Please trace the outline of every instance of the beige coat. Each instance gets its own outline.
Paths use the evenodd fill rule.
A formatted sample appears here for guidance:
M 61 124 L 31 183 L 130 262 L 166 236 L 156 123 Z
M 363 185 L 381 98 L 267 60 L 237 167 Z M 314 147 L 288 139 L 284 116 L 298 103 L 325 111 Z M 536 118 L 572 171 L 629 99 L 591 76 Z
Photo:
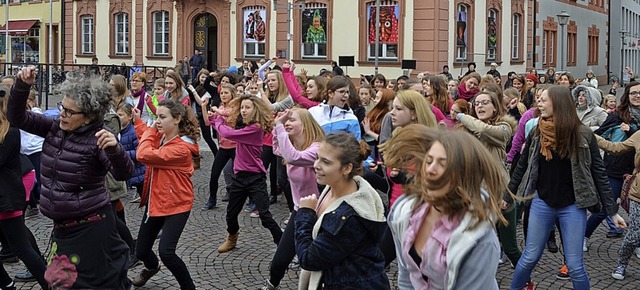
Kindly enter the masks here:
M 597 135 L 596 136 L 599 147 L 604 150 L 612 154 L 622 154 L 630 151 L 635 150 L 634 165 L 635 167 L 633 173 L 636 177 L 631 186 L 629 193 L 629 198 L 635 201 L 640 203 L 640 192 L 638 188 L 640 184 L 640 178 L 637 177 L 640 173 L 637 169 L 640 163 L 640 131 L 638 131 L 632 135 L 632 136 L 621 142 L 612 142 L 605 139 Z

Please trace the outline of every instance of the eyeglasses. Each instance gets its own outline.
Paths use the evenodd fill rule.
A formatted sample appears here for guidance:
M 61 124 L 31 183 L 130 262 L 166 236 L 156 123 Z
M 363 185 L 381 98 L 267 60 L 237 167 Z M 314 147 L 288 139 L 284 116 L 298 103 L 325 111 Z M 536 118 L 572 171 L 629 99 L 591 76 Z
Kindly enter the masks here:
M 348 90 L 338 90 L 334 92 L 341 95 L 346 95 L 350 94 L 350 91 Z
M 61 102 L 58 103 L 58 108 L 60 111 L 62 116 L 66 118 L 70 117 L 77 114 L 86 114 L 83 112 L 78 112 L 68 109 L 63 106 Z
M 476 101 L 472 104 L 477 107 L 478 106 L 481 104 L 484 106 L 491 104 L 492 104 L 492 101 L 490 100 L 484 100 L 480 101 Z
M 640 97 L 640 91 L 630 91 L 628 95 L 630 96 L 628 97 L 633 97 L 635 98 Z

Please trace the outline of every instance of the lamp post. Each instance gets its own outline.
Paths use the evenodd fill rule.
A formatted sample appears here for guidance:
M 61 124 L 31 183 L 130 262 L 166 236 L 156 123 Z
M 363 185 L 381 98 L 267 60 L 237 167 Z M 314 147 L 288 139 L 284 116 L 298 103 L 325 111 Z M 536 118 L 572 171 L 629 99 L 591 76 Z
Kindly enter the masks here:
M 624 61 L 625 37 L 627 33 L 626 29 L 623 28 L 619 33 L 621 34 L 622 43 L 621 46 L 621 62 L 620 66 L 621 72 L 619 79 L 619 87 L 622 87 L 624 84 Z
M 558 21 L 561 27 L 561 63 L 560 70 L 564 72 L 565 61 L 565 57 L 564 59 L 565 53 L 565 37 L 564 28 L 565 26 L 568 22 L 570 15 L 564 10 L 563 10 L 558 14 L 556 15 L 558 19 Z

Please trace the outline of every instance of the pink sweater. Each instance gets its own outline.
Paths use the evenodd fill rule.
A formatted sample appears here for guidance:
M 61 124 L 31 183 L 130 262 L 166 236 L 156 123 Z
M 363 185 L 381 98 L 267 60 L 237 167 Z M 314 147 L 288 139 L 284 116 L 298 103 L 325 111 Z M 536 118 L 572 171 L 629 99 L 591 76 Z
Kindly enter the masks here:
M 220 136 L 236 142 L 236 157 L 234 160 L 234 173 L 243 172 L 262 173 L 266 173 L 263 163 L 261 159 L 264 130 L 256 125 L 252 124 L 240 129 L 235 129 L 228 126 L 224 118 L 218 115 L 214 120 L 213 126 Z
M 225 149 L 231 149 L 236 148 L 236 142 L 233 141 L 226 138 L 222 137 L 219 136 L 218 141 L 219 139 L 219 147 Z M 221 105 L 218 109 L 225 111 L 223 112 L 227 115 L 229 114 L 231 110 L 230 109 L 226 109 Z M 212 126 L 215 121 L 215 118 L 217 118 L 213 115 L 209 117 L 209 121 Z
M 307 98 L 304 94 L 302 89 L 298 83 L 296 78 L 293 72 L 288 68 L 283 68 L 282 74 L 286 85 L 290 95 L 296 104 L 298 104 L 302 107 L 306 109 L 317 106 L 320 102 L 313 101 Z
M 277 124 L 273 131 L 274 140 L 273 141 L 274 152 L 282 156 L 286 162 L 287 172 L 289 178 L 295 211 L 299 208 L 299 202 L 301 198 L 314 194 L 319 195 L 313 164 L 317 157 L 317 153 L 319 146 L 318 142 L 313 143 L 312 145 L 302 151 L 298 151 L 291 142 L 287 133 L 282 124 Z

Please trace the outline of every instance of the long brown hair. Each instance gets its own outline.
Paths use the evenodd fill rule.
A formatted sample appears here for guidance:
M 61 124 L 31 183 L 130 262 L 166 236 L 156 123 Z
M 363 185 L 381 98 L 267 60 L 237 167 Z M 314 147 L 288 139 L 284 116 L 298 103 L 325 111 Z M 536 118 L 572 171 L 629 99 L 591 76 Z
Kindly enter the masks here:
M 158 107 L 166 107 L 170 112 L 173 118 L 180 117 L 180 121 L 178 125 L 179 129 L 179 135 L 188 137 L 194 141 L 196 141 L 200 138 L 199 124 L 197 119 L 190 107 L 185 106 L 181 103 L 175 100 L 170 99 L 166 99 L 159 102 Z
M 631 106 L 629 94 L 632 87 L 640 85 L 640 82 L 634 81 L 635 82 L 630 82 L 625 88 L 624 92 L 620 100 L 620 104 L 617 109 L 618 114 L 621 120 L 622 119 L 625 123 L 629 124 L 633 122 L 633 120 L 630 113 L 630 108 Z
M 434 93 L 430 96 L 432 104 L 443 112 L 448 112 L 450 108 L 450 104 L 451 100 L 448 93 L 447 82 L 442 77 L 438 76 L 430 76 L 426 78 L 426 80 Z
M 372 131 L 376 133 L 380 133 L 381 128 L 384 117 L 390 110 L 390 102 L 392 102 L 395 96 L 394 91 L 389 89 L 384 88 L 377 91 L 382 93 L 381 99 L 371 110 L 366 116 L 370 122 L 370 127 Z
M 495 125 L 506 113 L 506 109 L 502 104 L 502 100 L 496 93 L 489 91 L 482 91 L 477 93 L 472 100 L 475 102 L 476 98 L 481 95 L 488 95 L 494 107 L 495 111 L 493 115 L 486 123 L 491 125 Z M 472 116 L 477 119 L 478 118 L 475 109 L 475 104 L 470 112 Z
M 274 71 L 270 71 L 267 75 L 267 78 L 271 75 L 275 76 L 278 82 L 278 86 L 277 91 L 271 91 L 267 89 L 266 93 L 265 93 L 271 102 L 279 102 L 285 99 L 289 94 L 283 76 L 281 72 L 276 70 L 272 70 Z
M 178 73 L 174 71 L 171 71 L 166 74 L 165 78 L 171 78 L 175 81 L 176 85 L 175 91 L 169 92 L 170 97 L 175 100 L 179 100 L 183 97 L 183 93 L 184 83 L 182 79 Z
M 579 120 L 575 107 L 575 103 L 570 90 L 565 87 L 557 85 L 552 85 L 546 92 L 550 101 L 551 101 L 554 114 L 552 116 L 556 133 L 555 151 L 561 158 L 574 157 L 578 147 L 578 140 L 581 131 L 584 127 L 583 123 Z M 535 131 L 535 136 L 541 135 L 539 125 Z

